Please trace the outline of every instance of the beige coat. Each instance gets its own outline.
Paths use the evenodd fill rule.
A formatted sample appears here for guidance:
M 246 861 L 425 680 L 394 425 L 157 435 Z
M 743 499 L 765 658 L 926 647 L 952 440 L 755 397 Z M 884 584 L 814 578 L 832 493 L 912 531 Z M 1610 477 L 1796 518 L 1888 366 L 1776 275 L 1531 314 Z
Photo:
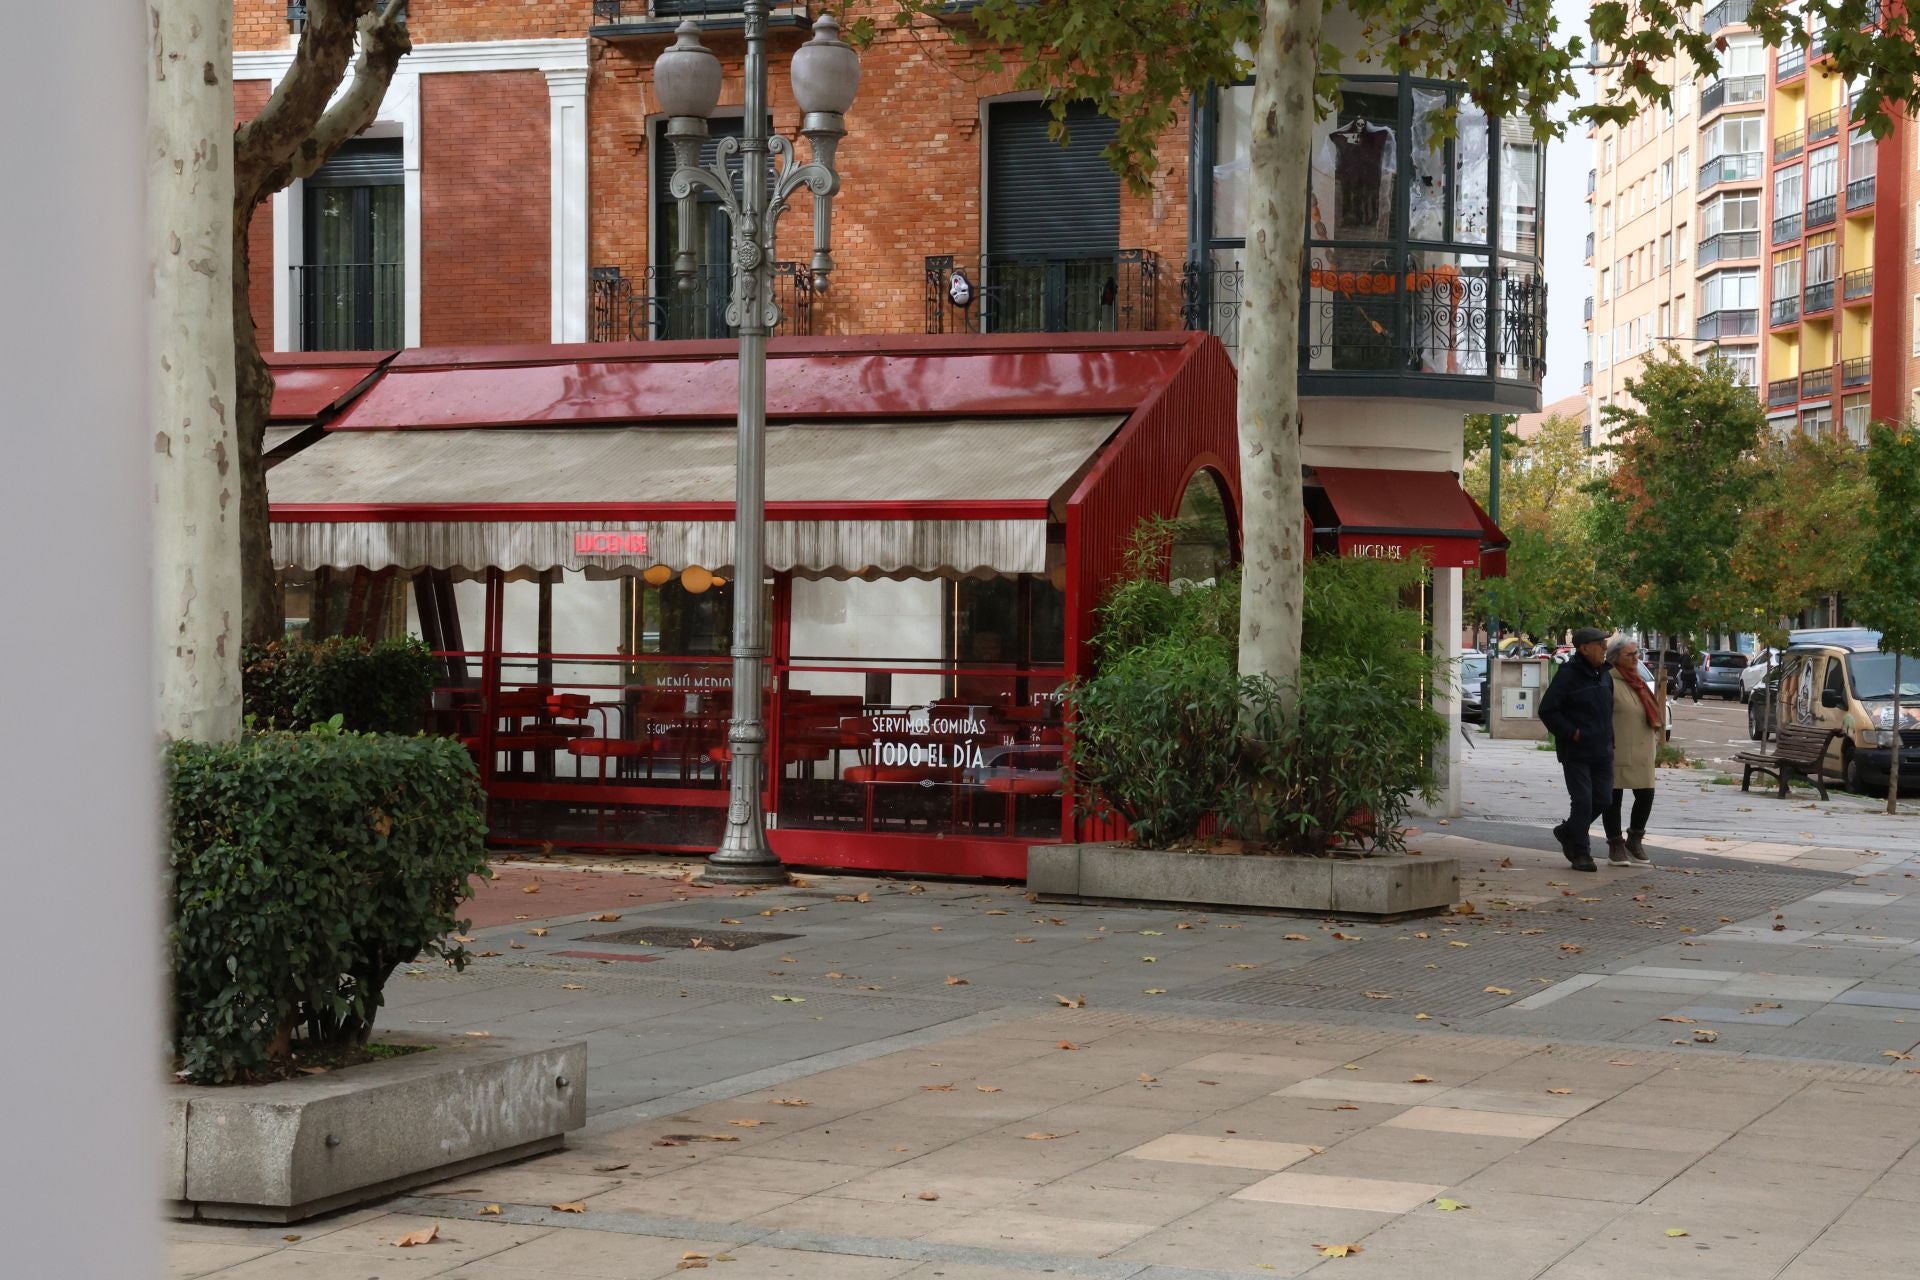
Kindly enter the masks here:
M 1620 790 L 1654 788 L 1656 757 L 1662 732 L 1648 724 L 1644 709 L 1636 693 L 1616 672 L 1613 681 L 1614 703 L 1613 709 L 1614 759 L 1613 787 Z M 1660 697 L 1656 690 L 1656 707 Z

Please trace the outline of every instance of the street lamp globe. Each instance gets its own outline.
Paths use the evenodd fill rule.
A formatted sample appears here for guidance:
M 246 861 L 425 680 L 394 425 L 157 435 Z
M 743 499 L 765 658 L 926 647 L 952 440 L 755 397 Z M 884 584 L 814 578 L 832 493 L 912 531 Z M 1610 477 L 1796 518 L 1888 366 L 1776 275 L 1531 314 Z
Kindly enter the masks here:
M 855 50 L 840 38 L 839 23 L 830 15 L 823 15 L 814 22 L 813 37 L 794 53 L 790 73 L 794 97 L 802 112 L 807 114 L 822 113 L 844 116 L 856 97 L 860 76 L 859 58 Z
M 717 106 L 722 88 L 722 69 L 719 59 L 701 43 L 699 26 L 689 18 L 679 25 L 674 45 L 659 55 L 654 65 L 654 90 L 661 112 L 670 117 L 709 119 Z

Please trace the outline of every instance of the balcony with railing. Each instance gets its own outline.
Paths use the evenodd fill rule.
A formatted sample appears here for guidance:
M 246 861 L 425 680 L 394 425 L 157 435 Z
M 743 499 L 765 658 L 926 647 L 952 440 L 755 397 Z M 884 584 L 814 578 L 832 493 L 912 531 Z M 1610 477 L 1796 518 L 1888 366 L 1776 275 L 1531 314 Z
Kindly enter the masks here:
M 1581 384 L 1583 388 L 1590 388 L 1593 384 L 1593 376 L 1594 366 L 1592 360 L 1583 362 Z
M 1794 47 L 1784 47 L 1778 53 L 1775 76 L 1777 82 L 1785 82 L 1799 77 L 1804 73 L 1806 61 L 1804 50 Z
M 1546 285 L 1532 276 L 1511 268 L 1490 276 L 1487 267 L 1432 266 L 1422 251 L 1315 247 L 1311 248 L 1303 285 L 1299 362 L 1303 396 L 1394 395 L 1504 403 L 1538 402 L 1538 384 L 1545 371 Z M 1181 326 L 1212 333 L 1235 352 L 1243 297 L 1243 271 L 1239 261 L 1218 260 L 1186 264 L 1181 280 Z
M 648 266 L 631 275 L 616 265 L 590 269 L 589 340 L 596 342 L 726 338 L 735 333 L 724 318 L 731 292 L 731 274 L 725 264 L 697 267 L 689 288 L 681 288 L 669 267 Z M 812 276 L 806 264 L 788 261 L 774 262 L 774 295 L 782 317 L 774 336 L 804 336 L 812 333 Z
M 1774 138 L 1773 156 L 1776 163 L 1788 160 L 1804 151 L 1805 137 L 1802 131 L 1795 132 Z
M 1756 183 L 1760 180 L 1765 157 L 1761 152 L 1731 153 L 1710 159 L 1700 166 L 1698 177 L 1698 190 L 1702 192 L 1722 183 Z
M 1807 201 L 1805 212 L 1805 225 L 1809 231 L 1833 224 L 1837 216 L 1837 199 L 1834 195 Z
M 1586 195 L 1591 196 L 1597 192 L 1597 169 L 1590 168 L 1587 173 L 1586 188 Z
M 1839 109 L 1835 108 L 1809 116 L 1806 133 L 1809 144 L 1837 135 L 1840 128 L 1841 115 Z
M 591 23 L 587 33 L 597 39 L 620 40 L 642 37 L 663 38 L 672 35 L 679 23 L 690 17 L 700 20 L 704 31 L 744 29 L 743 0 L 592 0 Z M 804 30 L 812 20 L 807 3 L 784 3 L 774 0 L 768 20 L 769 28 Z
M 923 262 L 926 333 L 965 333 L 1103 332 L 1158 329 L 1157 299 L 1161 271 L 1158 255 L 1145 249 L 1122 249 L 1106 254 L 1064 255 L 988 255 L 976 260 L 947 255 L 927 256 Z
M 1727 26 L 1746 23 L 1751 9 L 1751 0 L 1721 0 L 1702 14 L 1700 26 L 1701 33 L 1710 36 Z
M 1870 301 L 1873 293 L 1873 269 L 1868 267 L 1847 272 L 1843 279 L 1843 299 L 1848 306 Z
M 1776 217 L 1772 223 L 1772 243 L 1778 245 L 1798 239 L 1803 231 L 1802 215 L 1797 213 Z
M 1752 337 L 1757 335 L 1759 314 L 1756 308 L 1726 309 L 1704 314 L 1698 317 L 1695 328 L 1695 339 L 1701 341 L 1715 341 L 1729 338 Z
M 300 320 L 299 349 L 304 351 L 389 350 L 404 347 L 404 266 L 399 262 L 313 265 L 297 264 L 291 267 Z
M 1776 408 L 1793 405 L 1798 400 L 1799 382 L 1798 377 L 1791 377 L 1770 381 L 1767 385 L 1766 403 L 1769 408 Z
M 1831 395 L 1833 388 L 1833 370 L 1831 366 L 1802 371 L 1799 379 L 1801 399 L 1814 399 Z
M 1846 360 L 1842 367 L 1842 386 L 1850 388 L 1869 384 L 1872 378 L 1870 358 L 1855 358 Z
M 1849 181 L 1846 190 L 1848 213 L 1852 213 L 1871 208 L 1876 198 L 1876 175 L 1868 174 Z
M 1800 318 L 1800 298 L 1797 292 L 1783 296 L 1774 298 L 1770 305 L 1770 327 L 1778 328 L 1783 326 L 1797 324 Z
M 1696 251 L 1696 266 L 1702 268 L 1716 262 L 1732 259 L 1749 259 L 1758 257 L 1760 252 L 1760 235 L 1757 230 L 1724 232 L 1706 237 L 1699 241 Z
M 1712 82 L 1702 89 L 1699 100 L 1700 114 L 1703 119 L 1724 107 L 1756 103 L 1764 100 L 1766 89 L 1766 78 L 1760 74 L 1722 79 Z
M 1590 295 L 1585 298 L 1583 306 L 1583 319 L 1590 322 L 1594 318 L 1595 304 L 1595 298 Z
M 1809 316 L 1833 310 L 1835 296 L 1835 281 L 1829 280 L 1808 283 L 1805 287 L 1803 297 L 1803 315 Z
M 1595 233 L 1590 231 L 1585 236 L 1584 254 L 1586 261 L 1591 261 L 1594 257 L 1596 241 Z

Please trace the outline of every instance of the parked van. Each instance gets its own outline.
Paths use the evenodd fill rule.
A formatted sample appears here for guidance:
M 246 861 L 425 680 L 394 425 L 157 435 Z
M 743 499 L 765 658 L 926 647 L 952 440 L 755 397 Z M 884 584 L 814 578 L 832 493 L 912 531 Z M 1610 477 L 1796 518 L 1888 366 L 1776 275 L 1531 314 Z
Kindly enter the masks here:
M 1849 791 L 1864 792 L 1884 790 L 1896 741 L 1901 751 L 1901 773 L 1920 787 L 1920 656 L 1900 656 L 1901 724 L 1897 735 L 1893 726 L 1894 654 L 1880 651 L 1876 632 L 1854 632 L 1842 638 L 1814 643 L 1797 640 L 1785 651 L 1748 703 L 1749 731 L 1756 740 L 1771 734 L 1775 706 L 1780 722 L 1841 731 L 1829 748 L 1828 769 L 1842 778 Z

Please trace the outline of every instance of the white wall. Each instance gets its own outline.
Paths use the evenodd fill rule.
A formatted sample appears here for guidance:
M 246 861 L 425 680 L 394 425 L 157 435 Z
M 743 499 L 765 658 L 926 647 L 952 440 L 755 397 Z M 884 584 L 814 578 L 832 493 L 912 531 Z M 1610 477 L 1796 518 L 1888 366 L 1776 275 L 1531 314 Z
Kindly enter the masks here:
M 795 580 L 792 587 L 791 653 L 801 666 L 809 658 L 824 659 L 823 665 L 851 665 L 862 661 L 882 663 L 890 659 L 940 659 L 943 654 L 943 584 L 937 580 Z M 792 688 L 824 694 L 862 694 L 866 678 L 860 673 L 795 673 Z M 943 695 L 943 681 L 937 676 L 893 676 L 893 702 L 902 705 L 921 705 Z

